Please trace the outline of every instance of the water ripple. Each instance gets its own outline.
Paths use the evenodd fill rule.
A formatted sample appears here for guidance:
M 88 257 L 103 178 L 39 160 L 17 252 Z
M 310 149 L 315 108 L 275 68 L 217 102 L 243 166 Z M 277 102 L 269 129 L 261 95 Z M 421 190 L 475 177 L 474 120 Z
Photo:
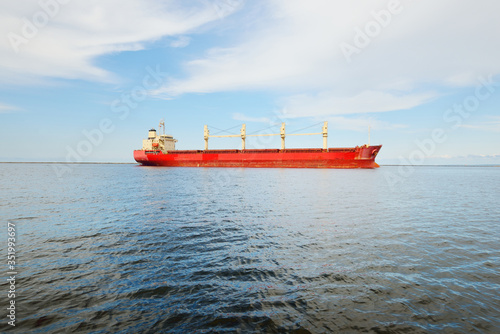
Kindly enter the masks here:
M 0 206 L 7 221 L 15 223 L 19 234 L 17 312 L 16 330 L 23 332 L 226 333 L 333 333 L 403 333 L 494 333 L 500 326 L 499 262 L 500 210 L 497 202 L 500 188 L 500 168 L 419 168 L 396 189 L 391 189 L 385 180 L 392 167 L 359 171 L 327 170 L 171 168 L 141 168 L 130 165 L 74 165 L 71 177 L 60 181 L 51 171 L 51 165 L 1 164 L 2 174 L 13 177 L 0 179 L 2 192 Z M 8 291 L 6 280 L 1 280 L 0 289 Z M 5 243 L 0 243 L 0 251 L 5 252 Z M 5 231 L 1 231 L 0 237 L 5 240 Z

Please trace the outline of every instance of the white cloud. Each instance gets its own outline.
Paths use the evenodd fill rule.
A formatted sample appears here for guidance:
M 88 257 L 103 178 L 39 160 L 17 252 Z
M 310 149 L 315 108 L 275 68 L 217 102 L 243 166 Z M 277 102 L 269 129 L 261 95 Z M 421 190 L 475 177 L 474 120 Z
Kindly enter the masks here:
M 489 116 L 489 121 L 479 122 L 477 122 L 473 124 L 466 124 L 460 125 L 460 127 L 485 132 L 500 132 L 500 116 Z
M 179 36 L 179 37 L 175 39 L 170 42 L 170 46 L 176 48 L 182 48 L 187 46 L 188 45 L 189 45 L 191 39 L 189 37 L 185 36 Z
M 425 165 L 468 165 L 472 166 L 477 165 L 488 165 L 493 166 L 500 167 L 500 154 L 493 154 L 489 155 L 439 155 L 427 157 L 424 162 Z M 379 164 L 384 165 L 400 165 L 409 163 L 406 161 L 402 161 L 398 158 L 377 158 Z
M 376 130 L 391 130 L 404 128 L 408 125 L 385 122 L 378 120 L 374 117 L 362 116 L 351 116 L 346 117 L 342 116 L 333 116 L 323 115 L 320 117 L 313 117 L 314 120 L 318 121 L 318 127 L 319 129 L 324 121 L 328 121 L 330 129 L 344 130 L 364 132 L 369 128 Z M 245 115 L 241 113 L 233 113 L 233 119 L 238 121 L 260 123 L 266 123 L 270 126 L 280 127 L 281 122 L 285 122 L 289 119 L 297 118 L 295 116 L 290 114 L 285 110 L 280 113 L 277 113 L 273 118 L 263 117 L 253 117 Z M 303 118 L 307 116 L 299 116 Z
M 408 109 L 424 103 L 436 96 L 432 93 L 418 94 L 410 94 L 398 95 L 385 92 L 367 90 L 353 96 L 338 96 L 333 92 L 323 92 L 313 95 L 295 95 L 285 99 L 286 112 L 289 117 L 304 117 L 328 115 L 343 115 L 350 114 L 379 112 Z
M 408 126 L 404 124 L 399 124 L 386 122 L 378 120 L 374 118 L 368 117 L 352 117 L 334 116 L 330 116 L 325 119 L 329 121 L 328 125 L 330 129 L 347 130 L 351 131 L 366 132 L 369 127 L 374 130 L 391 130 L 405 128 Z
M 4 1 L 0 6 L 0 30 L 4 32 L 0 38 L 0 81 L 10 82 L 23 81 L 28 82 L 34 78 L 49 77 L 108 81 L 113 79 L 113 75 L 94 64 L 96 57 L 109 53 L 140 50 L 146 47 L 147 43 L 156 41 L 164 36 L 183 35 L 209 22 L 219 19 L 225 15 L 231 14 L 231 8 L 224 7 L 224 12 L 215 3 L 203 0 L 191 1 L 187 4 L 180 0 L 130 0 L 126 1 L 114 0 L 64 1 L 60 0 L 46 1 L 27 0 L 29 1 Z M 179 38 L 175 46 L 179 47 L 189 42 L 186 38 Z
M 0 113 L 7 113 L 13 111 L 20 110 L 17 107 L 3 104 L 0 104 Z
M 265 117 L 253 117 L 247 116 L 241 113 L 233 113 L 232 118 L 233 119 L 239 121 L 249 122 L 264 123 L 271 123 L 271 121 L 269 118 Z
M 468 154 L 470 155 L 454 156 L 447 155 L 437 156 L 432 156 L 426 159 L 426 164 L 438 164 L 449 165 L 453 164 L 464 165 L 500 165 L 500 154 L 480 155 Z
M 288 96 L 285 106 L 296 116 L 362 113 L 406 109 L 422 104 L 456 86 L 475 85 L 479 75 L 495 75 L 500 73 L 500 49 L 495 42 L 500 26 L 497 14 L 500 10 L 500 3 L 494 0 L 466 1 L 443 0 L 438 3 L 429 0 L 417 1 L 401 0 L 398 15 L 392 15 L 389 24 L 381 28 L 379 33 L 348 62 L 340 47 L 344 43 L 354 44 L 357 29 L 364 30 L 368 24 L 375 22 L 375 14 L 388 9 L 389 0 L 347 2 L 324 0 L 276 0 L 267 2 L 259 2 L 258 6 L 266 8 L 256 11 L 260 17 L 248 16 L 243 18 L 252 24 L 252 30 L 243 32 L 241 41 L 228 48 L 212 48 L 203 57 L 185 63 L 185 77 L 170 78 L 166 85 L 153 93 L 163 96 L 175 96 L 186 93 L 204 93 L 243 90 L 272 90 Z M 424 87 L 434 87 L 431 91 Z
M 365 30 L 390 8 L 390 0 L 362 0 L 354 2 L 323 0 L 271 0 L 248 2 L 232 26 L 233 42 L 231 47 L 208 49 L 205 55 L 184 64 L 185 75 L 168 79 L 165 86 L 153 93 L 168 99 L 182 94 L 245 90 L 271 90 L 283 96 L 283 107 L 294 117 L 317 116 L 368 113 L 412 108 L 448 92 L 449 87 L 475 85 L 479 77 L 500 74 L 500 49 L 495 42 L 500 26 L 496 13 L 500 10 L 500 3 L 494 0 L 460 1 L 445 0 L 438 2 L 401 0 L 397 11 L 364 46 L 347 61 L 341 47 L 346 43 L 355 45 L 358 32 Z M 243 0 L 198 0 L 187 2 L 179 0 L 71 1 L 64 5 L 55 0 L 46 1 L 29 0 L 4 2 L 0 6 L 0 29 L 5 32 L 0 38 L 0 83 L 33 82 L 45 77 L 111 81 L 114 75 L 96 65 L 95 60 L 101 55 L 126 51 L 138 51 L 167 35 L 170 47 L 184 47 L 191 43 L 189 34 L 209 22 L 219 22 L 242 7 Z M 40 26 L 32 37 L 26 37 L 26 22 Z M 13 33 L 28 41 L 17 45 L 19 52 L 14 51 L 12 40 Z M 42 9 L 41 3 L 59 4 L 55 7 Z M 39 24 L 44 14 L 48 19 L 47 24 Z

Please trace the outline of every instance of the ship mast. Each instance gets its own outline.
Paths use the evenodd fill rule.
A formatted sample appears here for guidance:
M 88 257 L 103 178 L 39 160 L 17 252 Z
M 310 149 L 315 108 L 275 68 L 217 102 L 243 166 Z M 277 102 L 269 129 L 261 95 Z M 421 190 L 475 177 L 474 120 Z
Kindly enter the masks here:
M 165 134 L 165 126 L 164 119 L 161 119 L 159 123 L 159 132 L 163 134 L 164 136 Z M 161 130 L 162 128 L 162 132 Z
M 368 146 L 370 146 L 371 133 L 369 132 L 371 132 L 371 128 L 369 124 L 368 129 Z
M 323 149 L 326 150 L 327 150 L 328 144 L 327 145 L 328 129 L 328 123 L 329 122 L 325 121 L 322 129 L 323 131 Z

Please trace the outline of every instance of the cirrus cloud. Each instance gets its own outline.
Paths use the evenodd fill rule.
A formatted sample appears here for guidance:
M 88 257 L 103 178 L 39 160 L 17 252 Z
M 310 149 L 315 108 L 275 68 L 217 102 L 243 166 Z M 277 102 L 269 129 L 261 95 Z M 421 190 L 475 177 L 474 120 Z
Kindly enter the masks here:
M 223 7 L 223 12 L 217 1 L 198 0 L 187 3 L 179 0 L 134 0 L 124 1 L 114 0 L 100 1 L 96 0 L 82 1 L 43 1 L 28 0 L 3 2 L 0 6 L 0 30 L 4 32 L 0 38 L 0 81 L 12 83 L 20 81 L 24 83 L 42 77 L 70 79 L 81 79 L 95 81 L 111 81 L 115 75 L 95 65 L 95 60 L 102 55 L 127 51 L 135 51 L 144 49 L 151 43 L 165 36 L 177 36 L 189 33 L 207 23 L 231 14 L 238 6 Z M 171 46 L 176 47 L 186 46 L 189 41 L 188 37 L 179 37 Z

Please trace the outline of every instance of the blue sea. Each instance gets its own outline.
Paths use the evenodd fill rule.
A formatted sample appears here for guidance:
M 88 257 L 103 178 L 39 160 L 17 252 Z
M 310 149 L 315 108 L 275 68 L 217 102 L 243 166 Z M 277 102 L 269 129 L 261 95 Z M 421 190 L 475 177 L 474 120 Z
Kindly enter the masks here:
M 0 331 L 22 333 L 398 333 L 499 333 L 500 326 L 500 167 L 440 166 L 403 167 L 387 166 L 371 170 L 347 170 L 142 167 L 134 164 L 90 164 L 0 163 L 0 249 L 2 256 Z M 15 265 L 9 269 L 7 254 L 15 252 Z M 15 249 L 8 249 L 8 237 L 14 231 Z M 15 302 L 15 323 L 9 318 L 11 301 Z M 11 276 L 15 276 L 15 296 L 8 297 L 12 285 Z

